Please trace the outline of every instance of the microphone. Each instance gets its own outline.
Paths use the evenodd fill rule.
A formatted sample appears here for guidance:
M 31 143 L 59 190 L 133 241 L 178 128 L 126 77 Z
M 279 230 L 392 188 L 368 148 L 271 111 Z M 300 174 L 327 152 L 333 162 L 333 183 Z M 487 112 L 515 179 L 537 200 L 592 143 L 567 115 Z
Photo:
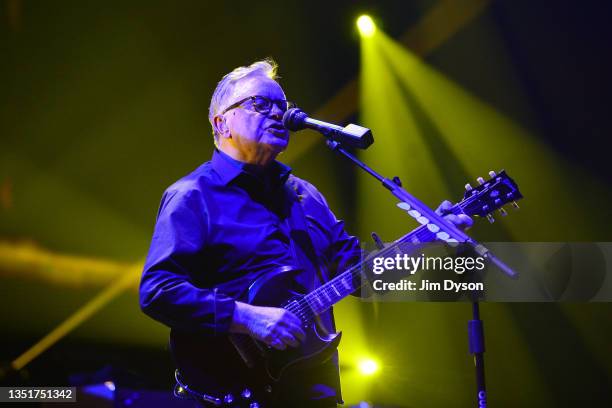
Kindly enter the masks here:
M 311 118 L 305 113 L 297 108 L 293 108 L 286 111 L 283 116 L 283 125 L 288 129 L 292 131 L 298 131 L 307 128 L 315 130 L 321 133 L 325 136 L 347 147 L 352 147 L 362 149 L 368 148 L 373 142 L 373 136 L 370 129 L 353 124 L 350 124 L 343 128 L 343 127 Z

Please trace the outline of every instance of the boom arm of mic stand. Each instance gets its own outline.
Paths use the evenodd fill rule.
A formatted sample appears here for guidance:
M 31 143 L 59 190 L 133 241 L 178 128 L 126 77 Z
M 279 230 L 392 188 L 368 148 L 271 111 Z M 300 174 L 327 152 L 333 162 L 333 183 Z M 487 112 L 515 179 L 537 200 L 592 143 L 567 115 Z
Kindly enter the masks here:
M 517 279 L 519 274 L 494 255 L 488 248 L 474 240 L 443 217 L 436 213 L 419 200 L 393 181 L 384 177 L 372 169 L 353 155 L 344 149 L 340 143 L 332 139 L 328 139 L 327 144 L 331 149 L 346 157 L 358 166 L 381 182 L 392 194 L 400 200 L 410 205 L 412 209 L 418 213 L 417 217 L 423 216 L 427 218 L 428 222 L 437 225 L 441 231 L 446 232 L 450 238 L 449 242 L 455 242 L 468 244 L 474 249 L 477 254 L 481 256 L 494 265 L 507 276 L 513 279 Z

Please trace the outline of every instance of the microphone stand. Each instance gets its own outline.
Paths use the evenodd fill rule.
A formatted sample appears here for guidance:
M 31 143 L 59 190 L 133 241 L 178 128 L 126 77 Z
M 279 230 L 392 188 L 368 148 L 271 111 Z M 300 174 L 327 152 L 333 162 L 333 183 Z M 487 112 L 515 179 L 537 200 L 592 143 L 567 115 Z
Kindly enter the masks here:
M 513 279 L 518 279 L 518 273 L 500 260 L 483 245 L 474 240 L 454 225 L 436 213 L 415 197 L 402 188 L 399 179 L 391 180 L 382 176 L 345 149 L 338 141 L 334 140 L 332 132 L 320 131 L 327 139 L 328 147 L 351 161 L 363 170 L 375 178 L 396 197 L 403 202 L 408 204 L 414 210 L 407 213 L 420 222 L 436 224 L 446 236 L 438 234 L 438 237 L 452 245 L 463 243 L 468 245 L 478 254 L 494 265 L 504 274 Z M 472 302 L 472 320 L 468 321 L 469 351 L 474 357 L 477 391 L 477 407 L 487 407 L 484 361 L 484 330 L 483 323 L 480 318 L 478 298 L 474 296 Z M 422 217 L 428 219 L 423 221 Z

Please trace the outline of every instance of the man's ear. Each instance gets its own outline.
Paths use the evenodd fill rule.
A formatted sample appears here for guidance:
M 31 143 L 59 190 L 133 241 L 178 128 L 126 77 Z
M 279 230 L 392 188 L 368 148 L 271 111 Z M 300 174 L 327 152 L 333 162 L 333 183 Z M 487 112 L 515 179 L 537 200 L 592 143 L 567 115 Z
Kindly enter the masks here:
M 213 125 L 215 129 L 215 133 L 220 137 L 223 138 L 230 138 L 231 134 L 228 125 L 227 127 L 226 119 L 224 115 L 216 115 L 213 119 Z

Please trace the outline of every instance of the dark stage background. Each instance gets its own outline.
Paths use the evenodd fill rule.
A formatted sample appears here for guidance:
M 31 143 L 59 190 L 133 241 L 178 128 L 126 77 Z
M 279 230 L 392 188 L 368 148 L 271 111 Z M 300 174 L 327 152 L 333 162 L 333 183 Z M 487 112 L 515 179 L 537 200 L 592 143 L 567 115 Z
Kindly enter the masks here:
M 98 382 L 110 379 L 128 388 L 171 389 L 173 367 L 166 349 L 167 329 L 144 316 L 138 308 L 137 279 L 148 245 L 161 195 L 166 187 L 210 157 L 213 142 L 206 114 L 213 89 L 222 75 L 234 68 L 271 55 L 280 65 L 281 82 L 288 96 L 305 110 L 331 121 L 364 123 L 373 129 L 376 142 L 364 158 L 374 164 L 382 160 L 386 176 L 401 175 L 407 189 L 431 205 L 461 197 L 464 183 L 503 167 L 517 179 L 525 196 L 521 210 L 491 225 L 481 221 L 471 230 L 476 239 L 494 241 L 612 241 L 611 214 L 610 118 L 612 11 L 608 1 L 588 1 L 462 0 L 257 2 L 153 1 L 108 2 L 0 0 L 0 293 L 1 361 L 6 365 L 101 293 L 109 295 L 58 333 L 59 341 L 2 384 L 67 385 L 71 382 Z M 338 325 L 344 332 L 341 354 L 344 395 L 349 405 L 364 401 L 399 407 L 472 407 L 475 384 L 466 328 L 471 306 L 465 303 L 372 304 L 349 298 L 336 309 Z M 610 406 L 612 326 L 609 303 L 549 303 L 517 304 L 483 303 L 481 311 L 486 330 L 486 367 L 491 407 Z M 414 227 L 381 189 L 328 150 L 315 133 L 295 134 L 285 158 L 297 175 L 316 184 L 349 231 L 366 240 L 373 229 L 391 241 Z M 400 64 L 395 79 L 409 90 L 389 99 L 366 99 L 360 88 L 391 84 L 387 71 L 370 70 L 370 77 L 360 75 L 365 67 L 402 62 L 405 55 L 417 56 L 429 75 L 405 75 Z M 380 30 L 404 49 L 374 62 L 362 54 L 354 18 L 369 12 Z M 361 355 L 376 355 L 382 367 L 378 376 L 365 378 L 356 373 L 355 363 Z M 428 151 L 421 150 L 410 129 L 417 129 Z M 437 105 L 425 103 L 418 90 L 443 102 Z M 409 128 L 399 106 L 413 113 Z M 391 112 L 391 121 L 380 122 L 385 112 Z M 463 112 L 455 121 L 449 112 Z

